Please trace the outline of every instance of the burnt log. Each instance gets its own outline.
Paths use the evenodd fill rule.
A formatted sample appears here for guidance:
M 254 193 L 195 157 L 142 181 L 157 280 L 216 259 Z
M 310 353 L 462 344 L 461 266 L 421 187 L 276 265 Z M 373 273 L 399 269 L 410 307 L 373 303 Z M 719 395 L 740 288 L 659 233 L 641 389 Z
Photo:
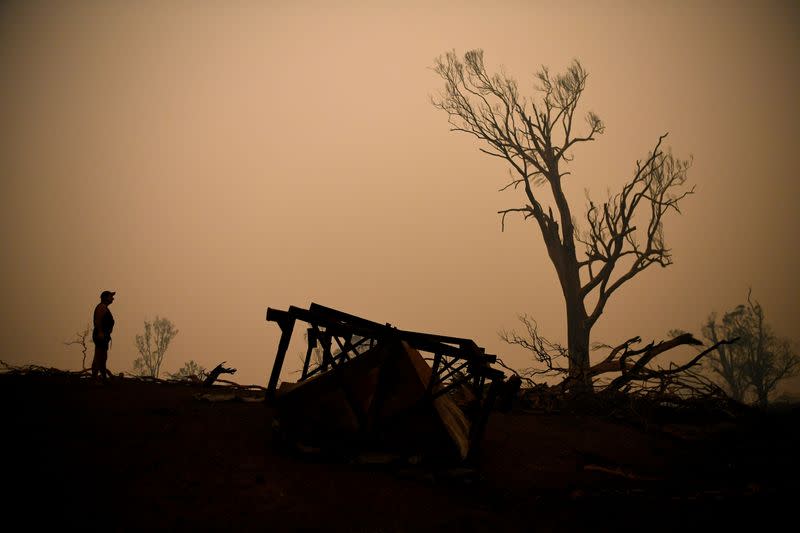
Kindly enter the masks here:
M 223 366 L 225 362 L 225 360 L 210 371 L 203 383 L 203 387 L 210 387 L 218 379 L 221 374 L 234 374 L 237 370 L 234 368 L 227 368 Z

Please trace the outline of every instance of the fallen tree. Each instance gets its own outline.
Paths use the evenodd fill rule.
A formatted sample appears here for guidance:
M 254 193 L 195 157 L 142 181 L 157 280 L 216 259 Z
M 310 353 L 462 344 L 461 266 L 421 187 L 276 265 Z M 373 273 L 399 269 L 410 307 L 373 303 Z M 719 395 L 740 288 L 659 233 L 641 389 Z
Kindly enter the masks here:
M 708 347 L 690 333 L 680 333 L 667 340 L 653 341 L 643 347 L 640 336 L 633 337 L 616 346 L 598 345 L 594 349 L 608 349 L 609 353 L 604 359 L 590 366 L 587 372 L 596 391 L 607 396 L 619 393 L 676 398 L 723 397 L 725 392 L 710 379 L 694 370 L 702 360 L 722 347 L 737 342 L 738 338 L 718 340 Z M 563 363 L 568 357 L 566 348 L 559 344 L 548 340 L 539 333 L 536 322 L 526 315 L 522 315 L 518 318 L 526 328 L 527 335 L 513 331 L 500 333 L 500 338 L 509 344 L 523 347 L 531 353 L 540 366 L 517 371 L 498 360 L 499 364 L 527 383 L 529 388 L 541 392 L 546 389 L 549 395 L 564 395 L 570 390 L 572 377 Z M 690 346 L 698 349 L 698 353 L 685 363 L 679 364 L 672 362 L 664 366 L 656 364 L 659 357 L 681 346 Z M 552 386 L 536 381 L 541 379 L 558 380 Z

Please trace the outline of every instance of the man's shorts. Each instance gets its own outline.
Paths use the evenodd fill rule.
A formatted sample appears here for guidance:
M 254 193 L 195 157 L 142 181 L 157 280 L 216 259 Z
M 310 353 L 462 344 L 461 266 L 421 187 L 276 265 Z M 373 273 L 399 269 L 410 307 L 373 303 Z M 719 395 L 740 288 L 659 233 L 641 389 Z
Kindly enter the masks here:
M 96 347 L 101 349 L 108 350 L 110 341 L 110 338 L 107 336 L 102 339 L 100 339 L 93 335 L 92 341 L 96 346 Z

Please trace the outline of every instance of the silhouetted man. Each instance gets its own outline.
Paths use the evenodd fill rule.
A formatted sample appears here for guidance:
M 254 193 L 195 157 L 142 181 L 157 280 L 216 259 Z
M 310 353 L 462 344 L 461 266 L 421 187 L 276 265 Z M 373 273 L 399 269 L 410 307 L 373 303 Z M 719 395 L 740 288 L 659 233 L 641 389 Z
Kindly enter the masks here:
M 112 375 L 107 368 L 108 350 L 114 325 L 114 318 L 108 307 L 114 300 L 115 292 L 105 290 L 100 294 L 100 301 L 95 308 L 94 313 L 94 327 L 92 336 L 92 340 L 95 345 L 95 349 L 94 358 L 92 364 L 92 378 L 96 380 L 98 373 L 105 380 Z

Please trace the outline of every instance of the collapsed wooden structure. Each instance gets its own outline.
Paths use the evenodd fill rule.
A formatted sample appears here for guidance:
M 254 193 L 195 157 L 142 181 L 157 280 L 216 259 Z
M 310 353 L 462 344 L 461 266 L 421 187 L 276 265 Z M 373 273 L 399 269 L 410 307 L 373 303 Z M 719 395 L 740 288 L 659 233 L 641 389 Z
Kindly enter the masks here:
M 490 366 L 496 359 L 470 339 L 401 330 L 312 302 L 308 309 L 291 306 L 287 311 L 268 309 L 266 319 L 278 324 L 282 332 L 266 394 L 267 401 L 276 404 L 281 430 L 291 438 L 316 445 L 373 446 L 381 449 L 456 457 L 461 460 L 473 457 L 483 434 L 488 417 L 504 379 L 503 372 Z M 280 375 L 297 321 L 306 323 L 307 348 L 300 377 L 296 383 L 284 382 L 279 386 Z

